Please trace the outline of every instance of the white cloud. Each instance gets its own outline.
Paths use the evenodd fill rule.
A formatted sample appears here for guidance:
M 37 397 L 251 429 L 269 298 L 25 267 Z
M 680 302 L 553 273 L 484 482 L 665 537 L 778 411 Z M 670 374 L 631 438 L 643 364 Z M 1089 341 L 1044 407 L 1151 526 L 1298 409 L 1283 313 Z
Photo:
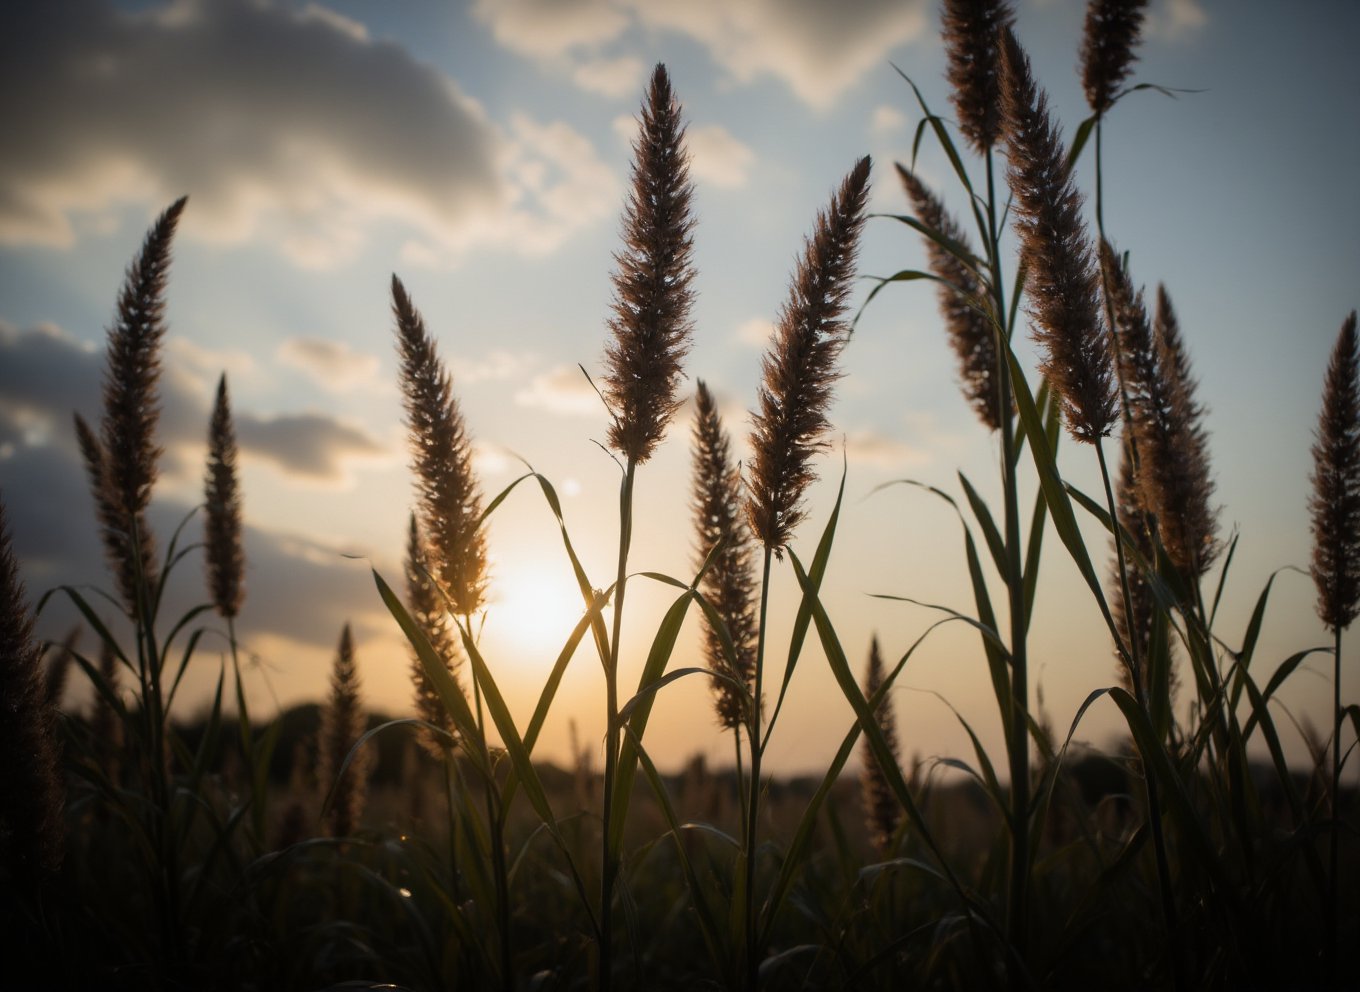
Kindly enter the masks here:
M 632 57 L 625 57 L 592 59 L 576 66 L 572 71 L 572 79 L 581 89 L 612 98 L 621 98 L 635 95 L 641 91 L 641 81 L 644 67 L 641 61 Z
M 594 47 L 617 38 L 628 26 L 628 16 L 617 4 L 608 0 L 476 0 L 471 11 L 477 19 L 488 25 L 497 41 L 506 48 L 521 54 L 538 57 L 560 55 L 575 47 Z
M 525 406 L 545 409 L 553 412 L 572 415 L 588 415 L 603 411 L 603 403 L 578 366 L 560 366 L 549 371 L 535 376 L 527 387 L 514 393 L 515 402 Z
M 452 375 L 457 385 L 464 386 L 485 381 L 502 381 L 520 375 L 534 362 L 534 355 L 526 353 L 518 353 L 502 350 L 495 350 L 480 359 L 470 359 L 459 356 L 453 356 L 448 360 Z
M 403 259 L 412 264 L 430 267 L 456 266 L 469 249 L 491 246 L 528 255 L 545 255 L 555 250 L 577 230 L 615 214 L 620 190 L 618 178 L 599 156 L 592 142 L 563 122 L 542 123 L 523 113 L 513 114 L 498 156 L 498 167 L 511 186 L 511 195 L 503 210 L 468 223 L 463 228 L 413 240 L 403 247 Z
M 156 210 L 185 192 L 191 200 L 182 225 L 183 234 L 220 243 L 267 242 L 302 267 L 329 267 L 355 259 L 377 223 L 394 222 L 413 231 L 412 242 L 442 263 L 475 246 L 536 253 L 553 249 L 579 227 L 609 214 L 598 201 L 615 183 L 587 140 L 560 124 L 512 121 L 508 131 L 498 126 L 453 80 L 392 42 L 371 39 L 363 25 L 316 4 L 294 12 L 271 0 L 172 0 L 139 12 L 122 11 L 106 0 L 72 0 L 59 6 L 37 0 L 15 0 L 0 38 L 0 119 L 7 121 L 6 153 L 0 160 L 0 244 L 71 245 L 80 225 L 100 229 L 129 205 Z M 524 160 L 538 161 L 551 183 L 525 186 Z
M 754 317 L 741 322 L 736 329 L 736 337 L 743 343 L 758 348 L 764 348 L 770 343 L 775 329 L 773 323 L 766 318 Z
M 884 136 L 891 135 L 901 130 L 907 124 L 907 118 L 900 110 L 893 106 L 884 104 L 876 107 L 872 113 L 870 121 L 870 133 L 875 136 Z
M 358 386 L 373 382 L 379 370 L 380 362 L 377 356 L 354 351 L 347 344 L 314 337 L 297 337 L 287 339 L 279 345 L 276 355 L 280 363 L 303 372 L 316 384 L 330 392 L 343 392 Z
M 740 84 L 771 76 L 785 84 L 806 104 L 826 110 L 867 72 L 885 66 L 889 51 L 920 36 L 929 27 L 926 0 L 741 0 L 685 0 L 477 0 L 473 11 L 504 47 L 547 64 L 558 64 L 584 52 L 595 53 L 634 26 L 650 32 L 667 31 L 685 36 L 705 47 L 712 59 Z
M 691 176 L 697 181 L 705 181 L 724 188 L 737 188 L 745 185 L 755 160 L 755 153 L 724 128 L 716 125 L 690 127 L 686 133 L 686 145 L 690 153 Z

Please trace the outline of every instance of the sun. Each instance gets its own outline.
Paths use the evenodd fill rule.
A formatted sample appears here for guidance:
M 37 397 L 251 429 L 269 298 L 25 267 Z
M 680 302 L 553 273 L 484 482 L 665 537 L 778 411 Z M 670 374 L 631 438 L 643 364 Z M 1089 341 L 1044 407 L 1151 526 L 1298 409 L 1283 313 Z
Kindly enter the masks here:
M 549 662 L 562 647 L 585 610 L 580 595 L 568 576 L 549 569 L 536 567 L 531 563 L 507 564 L 497 568 L 493 581 L 488 611 L 488 630 L 494 628 L 498 637 L 527 654 L 544 657 Z

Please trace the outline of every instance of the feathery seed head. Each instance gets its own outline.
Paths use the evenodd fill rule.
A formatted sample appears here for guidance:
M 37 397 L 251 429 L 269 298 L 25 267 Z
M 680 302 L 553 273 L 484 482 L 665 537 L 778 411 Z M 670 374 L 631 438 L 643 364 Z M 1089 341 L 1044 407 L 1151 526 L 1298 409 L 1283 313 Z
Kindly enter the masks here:
M 416 484 L 421 533 L 425 536 L 426 563 L 456 613 L 470 617 L 484 602 L 487 581 L 485 536 L 480 526 L 481 495 L 472 467 L 472 446 L 452 388 L 451 378 L 437 354 L 435 344 L 399 278 L 392 276 L 393 308 L 397 330 L 401 381 Z
M 658 64 L 653 72 L 635 143 L 631 186 L 623 218 L 624 248 L 615 255 L 613 312 L 609 322 L 612 338 L 606 349 L 604 391 L 612 419 L 609 444 L 632 463 L 645 462 L 653 452 L 677 406 L 676 391 L 691 338 L 693 223 L 690 213 L 693 185 L 689 180 L 680 107 L 673 94 L 665 67 Z
M 425 634 L 435 652 L 457 682 L 456 668 L 461 656 L 456 636 L 450 625 L 447 611 L 431 580 L 426 563 L 426 554 L 415 514 L 411 513 L 409 523 L 405 566 L 408 605 L 412 617 Z M 456 737 L 455 725 L 418 655 L 413 653 L 412 676 L 417 716 Z M 422 733 L 419 738 L 421 744 L 435 759 L 446 756 L 447 744 L 434 734 Z
M 182 197 L 165 210 L 149 230 L 139 253 L 127 270 L 119 295 L 115 318 L 107 333 L 106 364 L 103 381 L 104 414 L 101 426 L 104 486 L 117 516 L 114 536 L 106 535 L 106 544 L 117 540 L 135 561 L 115 566 L 119 574 L 138 568 L 147 588 L 154 586 L 155 545 L 145 517 L 161 451 L 153 436 L 160 411 L 157 386 L 161 370 L 160 348 L 166 329 L 164 314 L 172 238 L 187 198 Z
M 229 401 L 226 378 L 224 373 L 219 381 L 208 437 L 208 458 L 205 482 L 205 549 L 209 588 L 216 610 L 224 619 L 237 616 L 244 597 L 243 582 L 244 557 L 242 541 L 241 501 L 236 471 L 237 445 Z
M 892 839 L 901 821 L 902 810 L 875 753 L 866 739 L 861 746 L 861 784 L 867 824 L 871 839 L 880 857 L 888 855 Z M 890 704 L 890 697 L 885 696 L 874 711 L 874 717 L 895 761 L 899 754 L 895 715 Z M 872 638 L 863 689 L 866 698 L 870 698 L 882 685 L 884 672 L 877 635 Z
M 1008 149 L 1008 181 L 1016 202 L 1015 228 L 1020 242 L 1034 336 L 1045 355 L 1040 370 L 1061 399 L 1065 423 L 1076 440 L 1091 443 L 1108 434 L 1115 418 L 1115 392 L 1109 336 L 1098 315 L 1097 281 L 1091 249 L 1081 221 L 1081 197 L 1067 173 L 1063 148 L 1043 95 L 1033 80 L 1029 61 L 1011 30 L 1003 31 L 1001 48 L 1003 120 Z
M 1210 506 L 1213 486 L 1209 473 L 1207 436 L 1202 426 L 1203 410 L 1194 400 L 1194 382 L 1181 344 L 1175 316 L 1164 288 L 1159 288 L 1157 316 L 1150 330 L 1141 291 L 1135 292 L 1131 279 L 1109 242 L 1101 242 L 1101 259 L 1109 301 L 1117 333 L 1115 337 L 1121 381 L 1127 402 L 1129 437 L 1137 458 L 1136 484 L 1139 502 L 1176 568 L 1187 577 L 1203 575 L 1215 554 L 1216 513 Z
M 1360 353 L 1357 349 L 1357 320 L 1355 310 L 1345 319 L 1331 355 L 1324 382 L 1321 412 L 1312 452 L 1314 461 L 1313 494 L 1310 505 L 1314 543 L 1312 573 L 1318 594 L 1318 614 L 1325 626 L 1337 632 L 1349 626 L 1360 610 Z
M 0 501 L 0 755 L 5 755 L 0 764 L 0 864 L 22 889 L 30 890 L 61 865 L 63 842 L 63 799 L 54 729 L 55 710 L 49 703 L 39 647 L 33 635 L 33 625 L 12 547 L 3 501 Z
M 726 660 L 720 636 L 706 623 L 703 629 L 705 657 L 710 668 L 736 678 L 752 692 L 758 630 L 757 593 L 753 575 L 754 546 L 742 510 L 740 472 L 731 459 L 729 434 L 724 430 L 715 400 L 703 380 L 698 383 L 693 438 L 692 506 L 696 524 L 696 564 L 701 566 L 716 545 L 724 543 L 705 575 L 700 589 L 725 623 L 736 658 L 735 670 Z M 746 715 L 740 694 L 732 684 L 714 679 L 715 704 L 720 723 L 727 728 L 738 728 Z
M 939 306 L 952 347 L 957 357 L 962 388 L 965 397 L 983 424 L 991 430 L 998 430 L 1002 424 L 998 386 L 999 367 L 996 335 L 990 308 L 991 298 L 975 270 L 932 238 L 923 238 L 931 271 L 945 283 L 937 284 Z M 940 200 L 916 175 L 897 162 L 896 169 L 918 220 L 971 253 L 968 235 L 952 215 L 946 212 Z
M 1166 385 L 1169 457 L 1162 477 L 1151 483 L 1158 488 L 1159 526 L 1170 559 L 1186 575 L 1204 575 L 1218 553 L 1216 509 L 1211 506 L 1214 485 L 1210 472 L 1208 436 L 1203 426 L 1204 409 L 1195 398 L 1196 384 L 1184 349 L 1176 315 L 1164 286 L 1159 285 L 1153 332 L 1158 370 Z M 1170 520 L 1170 527 L 1161 523 L 1160 516 Z
M 331 837 L 347 837 L 356 829 L 364 805 L 366 784 L 371 766 L 372 751 L 364 748 L 358 750 L 342 777 L 337 782 L 337 776 L 351 749 L 365 730 L 366 720 L 359 695 L 360 685 L 350 624 L 346 623 L 342 632 L 332 670 L 330 694 L 323 709 L 318 750 L 318 778 L 323 797 L 334 786 L 327 818 Z
M 998 43 L 1000 32 L 1010 27 L 1014 14 L 1006 0 L 944 0 L 942 16 L 943 37 L 947 55 L 947 78 L 952 87 L 951 99 L 955 108 L 960 129 L 968 143 L 978 154 L 983 155 L 996 143 L 1000 133 Z
M 820 214 L 795 270 L 789 298 L 781 310 L 771 347 L 763 359 L 763 380 L 759 390 L 759 411 L 754 413 L 750 438 L 754 457 L 748 482 L 747 513 L 753 533 L 763 545 L 780 553 L 803 516 L 802 497 L 815 475 L 810 464 L 813 455 L 825 447 L 824 437 L 830 426 L 826 413 L 839 372 L 836 361 L 849 336 L 844 317 L 869 190 L 870 158 L 861 158 L 833 195 L 826 211 Z
M 1128 76 L 1137 57 L 1133 50 L 1139 39 L 1147 0 L 1091 0 L 1088 6 L 1080 55 L 1083 86 L 1088 103 L 1095 114 L 1103 114 L 1112 104 L 1118 88 Z

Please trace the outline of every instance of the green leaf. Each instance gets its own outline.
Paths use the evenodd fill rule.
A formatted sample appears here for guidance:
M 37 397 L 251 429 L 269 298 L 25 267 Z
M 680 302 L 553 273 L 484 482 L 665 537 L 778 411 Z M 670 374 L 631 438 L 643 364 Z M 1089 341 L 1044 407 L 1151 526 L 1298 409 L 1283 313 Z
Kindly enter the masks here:
M 1074 134 L 1065 165 L 1065 172 L 1070 176 L 1091 134 L 1099 119 L 1099 115 L 1092 115 L 1081 122 Z
M 770 740 L 795 669 L 800 657 L 812 616 L 811 599 L 815 598 L 824 578 L 832 549 L 842 507 L 846 480 L 846 470 L 844 464 L 834 506 L 819 540 L 809 573 L 809 582 L 806 586 L 795 617 L 785 668 L 776 704 L 767 723 L 761 743 L 762 755 Z
M 957 475 L 972 510 L 981 528 L 998 573 L 1004 582 L 1009 583 L 1006 549 L 1002 538 L 989 509 L 966 476 L 960 471 Z
M 642 740 L 655 696 L 649 695 L 635 707 L 628 724 L 628 733 L 621 746 L 609 823 L 610 827 L 609 848 L 616 860 L 622 848 L 624 824 L 636 774 L 637 750 L 632 741 Z M 639 693 L 662 677 L 673 651 L 690 604 L 696 596 L 688 588 L 670 607 L 656 633 L 639 681 Z

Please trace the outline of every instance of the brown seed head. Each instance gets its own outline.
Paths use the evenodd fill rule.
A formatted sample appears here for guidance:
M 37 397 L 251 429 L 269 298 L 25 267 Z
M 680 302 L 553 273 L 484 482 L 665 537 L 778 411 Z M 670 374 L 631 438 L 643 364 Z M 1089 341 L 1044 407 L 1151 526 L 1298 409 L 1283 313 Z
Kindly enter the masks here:
M 456 635 L 450 624 L 447 611 L 427 571 L 425 547 L 419 532 L 416 516 L 412 512 L 409 522 L 407 551 L 405 565 L 408 604 L 412 617 L 425 634 L 435 652 L 457 682 L 456 670 L 461 656 Z M 417 716 L 456 737 L 455 726 L 418 654 L 413 654 L 412 677 Z M 448 744 L 436 735 L 423 733 L 418 736 L 421 744 L 434 758 L 446 757 Z
M 1111 105 L 1120 86 L 1128 76 L 1137 57 L 1133 50 L 1139 39 L 1147 0 L 1091 0 L 1088 6 L 1080 57 L 1083 85 L 1089 106 L 1097 114 L 1103 114 Z
M 1008 181 L 1016 203 L 1015 229 L 1020 242 L 1034 336 L 1045 355 L 1040 369 L 1060 398 L 1067 427 L 1077 441 L 1091 443 L 1108 434 L 1115 417 L 1115 388 L 1109 339 L 1099 315 L 1096 275 L 1090 246 L 1081 221 L 1081 197 L 1068 176 L 1062 144 L 1047 107 L 1047 100 L 1034 83 L 1028 59 L 1011 31 L 1006 30 L 1002 39 L 1002 105 L 1008 151 Z
M 974 269 L 931 238 L 923 238 L 931 271 L 946 283 L 937 284 L 938 302 L 952 348 L 956 353 L 963 394 L 987 429 L 998 430 L 1002 423 L 997 377 L 999 369 L 996 332 L 991 314 L 991 297 Z M 968 236 L 952 215 L 947 213 L 938 197 L 914 174 L 898 163 L 896 168 L 918 220 L 971 253 Z
M 172 239 L 187 198 L 180 198 L 162 213 L 147 234 L 141 250 L 128 269 L 120 291 L 114 323 L 108 328 L 106 363 L 103 382 L 104 413 L 100 435 L 104 456 L 104 483 L 117 514 L 114 539 L 124 542 L 148 590 L 155 585 L 155 544 L 145 516 L 156 475 L 160 449 L 153 438 L 160 410 L 157 386 L 161 370 L 160 347 L 166 330 L 164 308 Z
M 127 529 L 122 525 L 119 506 L 108 483 L 105 467 L 106 463 L 102 443 L 84 419 L 78 413 L 74 415 L 75 430 L 96 510 L 96 515 L 107 562 L 116 579 L 120 596 L 130 612 L 134 609 L 137 599 L 137 564 L 131 549 Z
M 368 776 L 371 766 L 372 751 L 361 747 L 337 782 L 337 777 L 351 749 L 365 731 L 366 719 L 359 696 L 360 686 L 350 625 L 346 624 L 343 629 L 332 670 L 330 695 L 323 709 L 318 748 L 318 783 L 323 797 L 333 787 L 327 819 L 330 837 L 347 837 L 357 828 L 365 801 Z
M 33 635 L 33 622 L 19 576 L 3 505 L 0 500 L 0 756 L 0 852 L 0 874 L 7 874 L 26 895 L 60 867 L 63 848 L 63 797 L 54 728 L 56 711 L 48 702 L 40 649 Z
M 244 597 L 243 581 L 244 557 L 242 541 L 241 501 L 236 472 L 237 446 L 228 396 L 226 378 L 224 373 L 220 378 L 209 429 L 207 466 L 205 482 L 205 552 L 209 587 L 216 610 L 224 619 L 237 616 Z
M 102 693 L 96 693 L 92 702 L 89 717 L 90 734 L 97 747 L 102 767 L 109 781 L 116 787 L 121 783 L 122 774 L 123 734 L 123 724 L 116 710 Z M 106 686 L 115 698 L 120 696 L 120 674 L 119 663 L 112 644 L 107 640 L 101 639 L 99 663 L 99 673 Z
M 1160 285 L 1153 329 L 1158 371 L 1165 380 L 1168 429 L 1168 456 L 1165 466 L 1153 466 L 1157 481 L 1144 483 L 1158 488 L 1159 530 L 1172 562 L 1187 575 L 1204 575 L 1218 553 L 1217 512 L 1211 504 L 1214 487 L 1210 472 L 1208 437 L 1203 425 L 1205 410 L 1195 399 L 1196 384 L 1183 345 L 1176 316 L 1166 289 Z
M 724 622 L 734 650 L 736 668 L 727 663 L 719 634 L 706 623 L 703 629 L 705 657 L 710 668 L 736 678 L 752 692 L 757 638 L 757 594 L 753 574 L 754 545 L 742 511 L 740 469 L 732 462 L 729 436 L 723 427 L 716 404 L 705 383 L 698 382 L 693 440 L 692 506 L 696 525 L 695 561 L 700 566 L 719 542 L 724 544 L 705 575 L 700 589 Z M 714 679 L 715 703 L 720 724 L 728 728 L 739 728 L 746 714 L 740 693 L 732 684 Z
M 1101 242 L 1101 260 L 1114 321 L 1121 382 L 1127 402 L 1129 438 L 1136 452 L 1136 483 L 1140 504 L 1149 516 L 1150 532 L 1157 534 L 1176 568 L 1189 579 L 1205 573 L 1216 552 L 1216 514 L 1209 504 L 1214 487 L 1209 474 L 1207 437 L 1202 426 L 1203 410 L 1194 400 L 1194 383 L 1180 339 L 1176 318 L 1165 290 L 1159 287 L 1157 317 L 1150 330 L 1141 292 L 1135 292 L 1129 274 L 1108 242 Z
M 866 740 L 861 746 L 861 784 L 867 825 L 871 839 L 880 857 L 888 855 L 892 839 L 901 821 L 902 811 L 876 755 Z M 890 696 L 885 696 L 873 713 L 890 751 L 896 761 L 899 753 L 895 716 L 890 704 Z M 867 699 L 882 686 L 884 672 L 877 636 L 872 639 L 863 690 Z
M 1324 382 L 1321 413 L 1312 451 L 1314 461 L 1313 494 L 1310 505 L 1314 543 L 1312 573 L 1318 594 L 1318 614 L 1325 626 L 1337 632 L 1349 626 L 1360 610 L 1360 353 L 1357 349 L 1357 317 L 1353 310 L 1344 322 L 1331 355 Z
M 420 529 L 426 540 L 427 563 L 455 613 L 469 617 L 483 605 L 487 581 L 485 536 L 480 526 L 481 496 L 472 467 L 472 447 L 463 418 L 453 394 L 451 378 L 438 356 L 435 344 L 400 280 L 393 275 L 392 290 L 401 368 L 400 372 L 416 487 Z
M 763 358 L 763 381 L 759 389 L 759 412 L 754 413 L 750 440 L 754 458 L 748 482 L 747 513 L 753 533 L 761 543 L 779 553 L 804 515 L 801 505 L 804 492 L 815 476 L 810 464 L 813 455 L 826 447 L 824 437 L 830 426 L 826 413 L 839 372 L 836 361 L 848 338 L 845 313 L 869 188 L 870 158 L 861 158 L 834 194 L 825 213 L 819 213 L 812 237 L 807 239 L 793 277 L 790 297 L 781 310 L 771 348 Z
M 943 38 L 947 55 L 947 78 L 952 87 L 951 98 L 955 108 L 960 129 L 970 146 L 981 155 L 985 155 L 996 142 L 1000 133 L 998 46 L 1000 31 L 1011 27 L 1013 12 L 1006 0 L 944 0 L 942 16 Z
M 658 64 L 652 77 L 633 151 L 632 183 L 623 218 L 624 248 L 615 255 L 613 314 L 608 322 L 613 336 L 606 349 L 604 391 L 612 419 L 608 443 L 633 464 L 650 458 L 678 404 L 676 396 L 682 361 L 691 344 L 693 219 L 689 215 L 693 187 L 689 180 L 680 107 L 674 98 L 666 69 Z

